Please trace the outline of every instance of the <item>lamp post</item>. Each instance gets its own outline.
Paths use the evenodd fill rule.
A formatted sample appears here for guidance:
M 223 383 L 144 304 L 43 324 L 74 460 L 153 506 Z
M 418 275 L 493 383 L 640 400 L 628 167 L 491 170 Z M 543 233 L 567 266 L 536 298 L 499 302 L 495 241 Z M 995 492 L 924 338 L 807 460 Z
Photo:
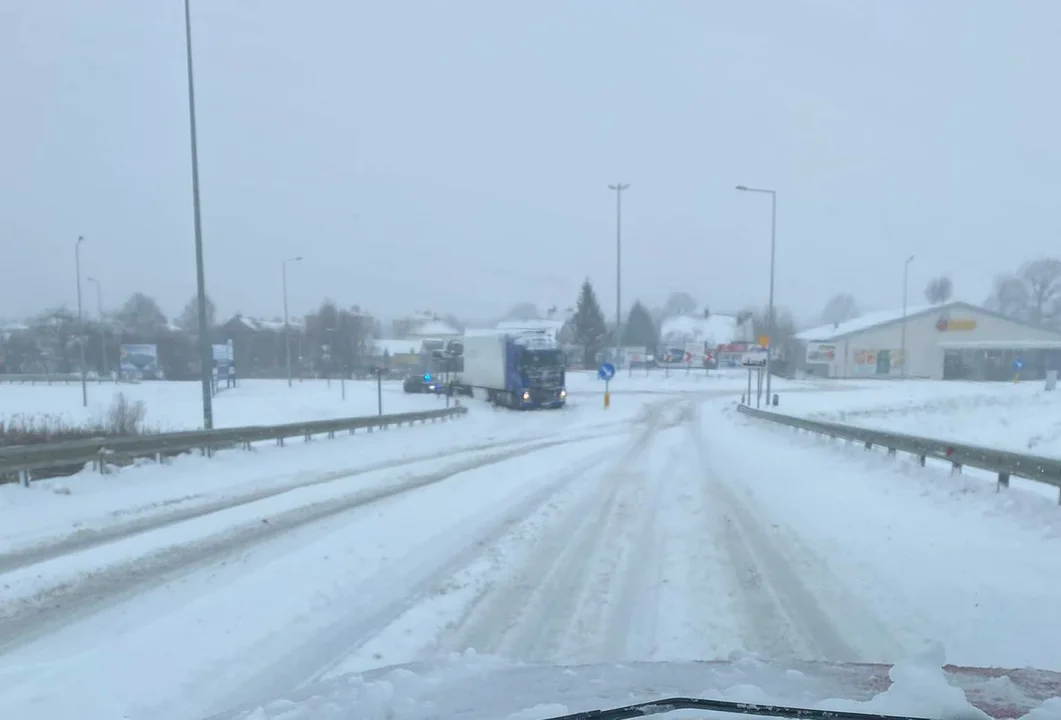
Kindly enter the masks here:
M 101 342 L 101 376 L 106 376 L 108 371 L 107 366 L 106 334 L 103 315 L 102 296 L 101 284 L 99 280 L 93 277 L 88 277 L 87 280 L 96 285 L 97 303 L 97 310 L 100 322 Z
M 283 298 L 284 316 L 284 335 L 285 345 L 288 386 L 292 388 L 292 370 L 289 320 L 288 307 L 287 276 L 287 266 L 289 263 L 302 261 L 302 256 L 299 256 L 283 260 L 282 265 Z
M 906 259 L 904 264 L 903 283 L 902 327 L 901 330 L 901 355 L 902 359 L 901 372 L 901 377 L 906 378 L 907 374 L 907 366 L 906 343 L 907 322 L 906 318 L 907 312 L 908 278 L 908 272 L 910 264 L 914 259 L 913 254 Z
M 614 363 L 618 364 L 621 338 L 620 334 L 621 326 L 621 207 L 622 192 L 631 186 L 628 184 L 617 183 L 608 187 L 616 192 L 616 309 L 615 352 Z
M 767 321 L 768 333 L 768 341 L 766 365 L 766 392 L 768 406 L 771 401 L 772 358 L 775 340 L 774 297 L 775 264 L 776 250 L 776 191 L 771 189 L 755 188 L 739 185 L 735 188 L 739 191 L 769 194 L 771 198 L 771 234 L 770 257 L 769 286 L 768 315 Z
M 78 330 L 79 337 L 80 357 L 80 374 L 83 402 L 83 407 L 87 407 L 87 396 L 85 348 L 85 341 L 82 302 L 81 283 L 80 260 L 80 246 L 84 240 L 84 236 L 79 236 L 75 244 L 75 266 L 77 277 Z
M 204 429 L 213 430 L 212 396 L 213 398 L 212 377 L 213 358 L 209 335 L 206 301 L 200 203 L 193 65 L 192 40 L 189 0 L 184 0 L 187 75 L 188 83 L 191 172 L 196 268 L 198 315 L 198 325 L 203 419 Z

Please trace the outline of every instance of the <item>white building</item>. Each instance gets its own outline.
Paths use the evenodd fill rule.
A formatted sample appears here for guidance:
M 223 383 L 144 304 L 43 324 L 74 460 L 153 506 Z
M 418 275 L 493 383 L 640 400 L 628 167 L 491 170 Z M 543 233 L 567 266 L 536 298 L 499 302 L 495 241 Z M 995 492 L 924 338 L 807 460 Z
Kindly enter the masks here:
M 1047 369 L 1061 369 L 1061 333 L 1022 322 L 969 303 L 951 302 L 940 305 L 907 308 L 905 319 L 902 310 L 873 312 L 843 323 L 821 326 L 800 332 L 795 336 L 805 348 L 801 366 L 805 371 L 818 375 L 843 378 L 904 376 L 903 347 L 906 355 L 905 376 L 914 378 L 992 380 L 1011 380 L 1018 372 L 1023 379 L 1043 378 Z
M 751 341 L 749 323 L 740 324 L 735 316 L 722 314 L 713 314 L 708 317 L 685 315 L 666 318 L 661 324 L 660 331 L 661 344 L 665 347 L 681 347 L 687 344 L 707 345 L 709 349 L 714 349 L 721 345 Z

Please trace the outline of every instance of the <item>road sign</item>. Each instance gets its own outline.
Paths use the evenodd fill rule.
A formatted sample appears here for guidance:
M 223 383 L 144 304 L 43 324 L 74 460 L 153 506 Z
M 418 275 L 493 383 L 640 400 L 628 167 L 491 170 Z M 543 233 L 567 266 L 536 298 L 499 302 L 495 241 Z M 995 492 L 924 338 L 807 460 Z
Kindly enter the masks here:
M 767 363 L 767 352 L 749 352 L 742 355 L 742 365 L 748 367 L 764 367 Z
M 758 336 L 758 344 L 765 348 L 769 346 L 769 336 L 765 335 Z
M 609 363 L 603 363 L 599 368 L 598 375 L 601 380 L 610 381 L 615 376 L 616 370 L 613 364 Z
M 1023 365 L 1023 361 L 1019 358 L 1016 358 L 1013 362 L 1014 370 L 1018 370 L 1022 369 Z

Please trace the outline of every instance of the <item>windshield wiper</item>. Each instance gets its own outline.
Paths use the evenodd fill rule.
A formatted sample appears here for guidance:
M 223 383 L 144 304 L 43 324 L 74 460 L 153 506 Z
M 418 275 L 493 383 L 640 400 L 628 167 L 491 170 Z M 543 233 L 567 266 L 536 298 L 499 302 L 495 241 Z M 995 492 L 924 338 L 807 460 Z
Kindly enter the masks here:
M 745 703 L 686 697 L 672 697 L 604 710 L 593 710 L 547 718 L 542 720 L 626 720 L 682 710 L 696 710 L 803 720 L 930 720 L 922 717 L 888 715 L 837 710 L 820 710 L 754 703 Z

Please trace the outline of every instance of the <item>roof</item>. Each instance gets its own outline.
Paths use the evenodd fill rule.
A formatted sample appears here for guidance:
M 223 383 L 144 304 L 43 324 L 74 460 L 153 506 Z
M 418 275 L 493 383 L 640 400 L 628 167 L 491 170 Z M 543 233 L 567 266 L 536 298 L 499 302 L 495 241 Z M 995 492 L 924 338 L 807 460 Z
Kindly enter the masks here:
M 284 323 L 282 319 L 265 319 L 242 315 L 237 315 L 225 323 L 225 325 L 234 322 L 238 322 L 248 329 L 255 332 L 280 331 L 284 330 Z M 302 318 L 296 317 L 290 317 L 288 321 L 288 325 L 293 328 L 301 328 L 302 324 Z
M 801 341 L 832 341 L 853 335 L 882 326 L 901 321 L 904 317 L 904 310 L 898 309 L 872 312 L 842 323 L 824 325 L 801 331 L 794 336 Z M 996 312 L 975 304 L 962 301 L 953 301 L 944 304 L 912 306 L 905 308 L 905 319 L 910 319 L 932 313 L 939 313 L 959 308 L 1002 319 L 1012 323 L 1036 329 L 1053 331 L 1049 328 L 1045 328 Z
M 687 342 L 706 342 L 710 345 L 714 346 L 731 343 L 741 339 L 742 333 L 736 317 L 731 315 L 713 314 L 708 317 L 684 315 L 667 318 L 662 322 L 660 330 L 660 338 L 665 343 L 682 341 Z
M 372 345 L 374 352 L 381 355 L 385 352 L 390 355 L 400 355 L 419 354 L 422 347 L 422 341 L 419 339 L 408 339 L 404 340 L 390 339 L 376 339 L 372 341 Z
M 411 335 L 424 336 L 455 336 L 460 335 L 460 331 L 447 323 L 437 320 L 427 320 L 413 326 L 407 333 Z
M 543 332 L 554 339 L 562 329 L 565 324 L 563 320 L 555 319 L 531 319 L 529 320 L 507 320 L 498 322 L 496 326 L 496 331 L 501 332 L 515 332 L 526 331 Z

